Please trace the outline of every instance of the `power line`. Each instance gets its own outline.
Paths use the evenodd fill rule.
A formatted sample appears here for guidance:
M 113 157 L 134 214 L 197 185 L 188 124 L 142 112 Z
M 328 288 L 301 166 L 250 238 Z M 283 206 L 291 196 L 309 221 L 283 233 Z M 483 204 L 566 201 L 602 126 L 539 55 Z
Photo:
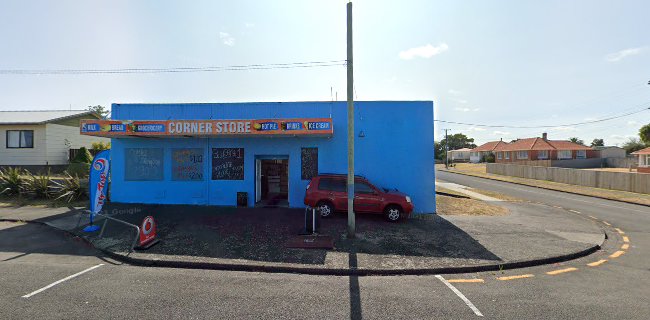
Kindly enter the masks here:
M 320 61 L 298 62 L 286 63 L 241 65 L 221 66 L 193 67 L 152 68 L 127 68 L 105 69 L 0 69 L 0 75 L 58 75 L 99 74 L 141 74 L 164 73 L 210 72 L 233 71 L 261 70 L 276 69 L 305 68 L 321 67 L 342 66 L 346 64 L 346 60 L 330 60 L 328 61 Z
M 439 122 L 451 124 L 466 125 L 478 127 L 501 128 L 512 128 L 516 129 L 529 128 L 543 128 L 564 127 L 584 125 L 601 122 L 607 121 L 620 118 L 639 113 L 645 111 L 650 110 L 650 107 L 644 107 L 643 109 L 616 116 L 595 120 L 575 123 L 555 125 L 526 126 L 495 125 L 479 124 L 459 122 L 433 119 L 435 122 Z

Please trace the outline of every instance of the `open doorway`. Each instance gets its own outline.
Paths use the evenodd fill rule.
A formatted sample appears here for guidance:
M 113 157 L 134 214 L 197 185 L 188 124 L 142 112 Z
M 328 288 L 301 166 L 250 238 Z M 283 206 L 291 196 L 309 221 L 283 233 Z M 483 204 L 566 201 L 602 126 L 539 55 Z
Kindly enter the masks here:
M 288 197 L 288 186 L 289 180 L 288 171 L 288 166 L 289 160 L 287 156 L 282 158 L 266 158 L 256 159 L 256 193 L 256 206 L 268 207 L 289 206 Z

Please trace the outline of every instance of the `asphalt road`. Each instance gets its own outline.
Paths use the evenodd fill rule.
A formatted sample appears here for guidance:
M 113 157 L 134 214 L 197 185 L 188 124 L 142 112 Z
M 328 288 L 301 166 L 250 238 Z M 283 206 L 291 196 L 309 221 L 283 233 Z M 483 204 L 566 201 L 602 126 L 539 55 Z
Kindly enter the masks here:
M 506 319 L 648 319 L 650 314 L 650 272 L 649 245 L 650 208 L 630 205 L 439 172 L 438 179 L 484 189 L 488 189 L 525 199 L 565 207 L 568 214 L 580 214 L 602 225 L 609 237 L 603 250 L 587 257 L 560 264 L 495 272 L 432 276 L 354 277 L 318 276 L 153 268 L 127 266 L 103 257 L 74 239 L 42 226 L 28 224 L 0 223 L 0 319 L 78 319 L 82 318 L 195 319 L 471 319 L 479 318 Z M 625 253 L 615 258 L 609 257 L 628 243 Z M 592 267 L 587 265 L 600 260 L 608 260 Z

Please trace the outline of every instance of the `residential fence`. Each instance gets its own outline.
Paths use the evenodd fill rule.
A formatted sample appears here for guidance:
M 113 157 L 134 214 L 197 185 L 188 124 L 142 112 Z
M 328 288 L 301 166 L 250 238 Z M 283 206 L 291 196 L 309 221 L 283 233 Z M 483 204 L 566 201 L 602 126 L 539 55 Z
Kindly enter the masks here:
M 583 170 L 567 168 L 532 166 L 508 164 L 496 164 L 488 163 L 486 169 L 487 173 L 524 178 L 551 181 L 561 183 L 591 187 L 641 193 L 650 194 L 650 174 L 619 172 L 611 172 L 591 170 Z
M 634 157 L 629 157 L 627 158 L 606 158 L 606 163 L 607 167 L 616 168 L 636 168 L 638 165 L 638 159 Z

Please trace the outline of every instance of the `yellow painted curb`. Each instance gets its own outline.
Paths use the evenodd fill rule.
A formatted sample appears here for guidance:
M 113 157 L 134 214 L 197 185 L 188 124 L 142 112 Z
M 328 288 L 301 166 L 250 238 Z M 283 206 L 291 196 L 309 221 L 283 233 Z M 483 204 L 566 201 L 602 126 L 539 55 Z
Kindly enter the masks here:
M 597 261 L 587 264 L 588 266 L 593 267 L 598 266 L 608 261 L 604 259 Z
M 555 275 L 563 273 L 570 272 L 578 270 L 579 269 L 571 267 L 569 268 L 563 269 L 546 272 L 546 274 L 551 275 Z
M 513 280 L 515 279 L 530 278 L 535 276 L 532 274 L 525 274 L 523 275 L 510 276 L 498 277 L 497 280 L 499 280 L 503 281 L 508 280 Z

